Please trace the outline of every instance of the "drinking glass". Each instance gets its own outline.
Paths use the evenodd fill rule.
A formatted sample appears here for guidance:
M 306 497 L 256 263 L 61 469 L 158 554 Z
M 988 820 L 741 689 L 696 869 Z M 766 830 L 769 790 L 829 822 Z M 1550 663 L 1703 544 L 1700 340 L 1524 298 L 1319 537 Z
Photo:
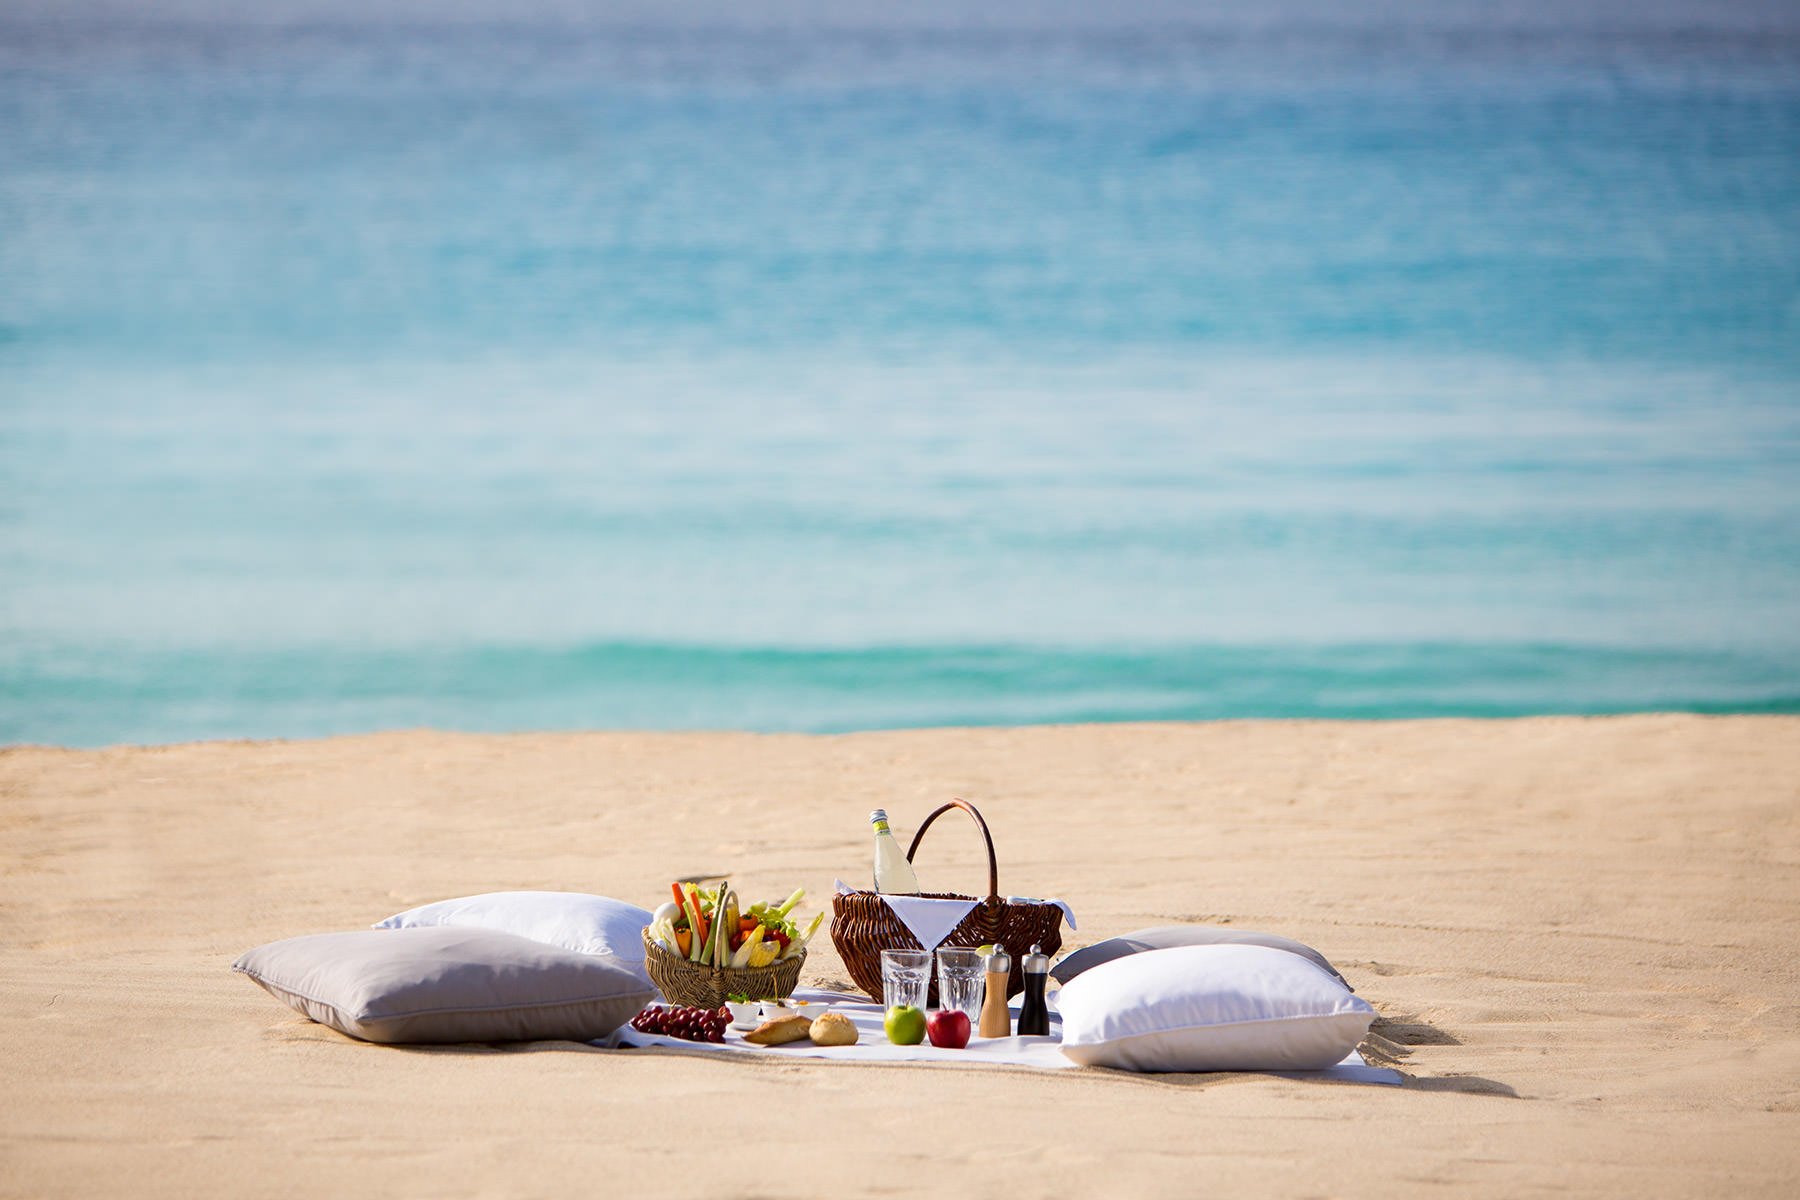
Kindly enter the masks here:
M 888 949 L 881 952 L 884 1009 L 902 1005 L 909 1005 L 923 1009 L 926 1005 L 931 975 L 931 954 L 923 950 L 904 950 Z
M 985 964 L 979 951 L 971 947 L 940 948 L 937 952 L 939 1010 L 959 1010 L 965 1013 L 973 1023 L 978 1024 L 985 993 Z

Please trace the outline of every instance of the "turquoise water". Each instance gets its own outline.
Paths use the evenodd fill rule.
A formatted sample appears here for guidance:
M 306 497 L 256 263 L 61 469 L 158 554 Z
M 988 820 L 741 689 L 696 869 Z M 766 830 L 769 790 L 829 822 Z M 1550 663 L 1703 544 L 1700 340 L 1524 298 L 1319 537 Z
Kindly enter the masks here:
M 1777 10 L 1555 6 L 1484 10 L 1285 5 L 1250 16 L 1144 14 L 1075 33 L 1062 21 L 893 28 L 840 12 L 833 27 L 691 28 L 426 13 L 381 22 L 299 7 L 247 24 L 193 7 L 156 21 L 18 9 L 0 19 L 0 740 L 93 744 L 392 728 L 722 727 L 813 730 L 1030 721 L 1800 709 L 1800 28 Z

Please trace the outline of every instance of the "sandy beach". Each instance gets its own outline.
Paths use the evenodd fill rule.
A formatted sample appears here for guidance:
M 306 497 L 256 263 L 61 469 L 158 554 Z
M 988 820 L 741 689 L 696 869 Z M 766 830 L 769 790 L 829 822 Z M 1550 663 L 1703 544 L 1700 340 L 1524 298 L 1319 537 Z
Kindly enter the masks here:
M 1800 1171 L 1800 718 L 1640 717 L 1372 723 L 1287 722 L 937 730 L 824 737 L 723 733 L 481 736 L 410 732 L 303 742 L 217 743 L 85 751 L 24 747 L 0 752 L 0 1002 L 6 1083 L 0 1094 L 0 1193 L 10 1196 L 117 1195 L 696 1196 L 1029 1195 L 1795 1195 Z M 676 873 L 726 873 L 749 894 L 814 893 L 867 873 L 867 809 L 883 804 L 905 837 L 930 805 L 954 794 L 975 799 L 995 826 L 1003 890 L 1072 899 L 1081 923 L 1068 948 L 1149 924 L 1196 920 L 1289 934 L 1323 950 L 1382 1015 L 1366 1051 L 1406 1072 L 1404 1087 L 1352 1087 L 1260 1077 L 954 1071 L 608 1053 L 567 1043 L 415 1050 L 362 1045 L 302 1019 L 227 969 L 237 953 L 269 939 L 361 926 L 419 902 L 496 889 L 583 889 L 652 904 Z M 979 838 L 949 817 L 930 833 L 918 864 L 927 887 L 978 888 Z M 843 979 L 823 936 L 805 982 Z

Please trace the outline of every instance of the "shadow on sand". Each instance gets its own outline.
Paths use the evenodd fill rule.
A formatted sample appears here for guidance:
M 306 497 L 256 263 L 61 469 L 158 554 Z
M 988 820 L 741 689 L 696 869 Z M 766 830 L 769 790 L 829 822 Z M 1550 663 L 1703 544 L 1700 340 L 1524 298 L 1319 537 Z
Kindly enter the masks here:
M 1469 1074 L 1421 1077 L 1408 1070 L 1407 1062 L 1417 1047 L 1454 1046 L 1462 1044 L 1458 1038 L 1415 1015 L 1383 1016 L 1377 1018 L 1371 1026 L 1368 1037 L 1358 1049 L 1372 1065 L 1391 1067 L 1405 1076 L 1403 1086 L 1411 1090 L 1520 1098 L 1515 1088 L 1502 1082 Z

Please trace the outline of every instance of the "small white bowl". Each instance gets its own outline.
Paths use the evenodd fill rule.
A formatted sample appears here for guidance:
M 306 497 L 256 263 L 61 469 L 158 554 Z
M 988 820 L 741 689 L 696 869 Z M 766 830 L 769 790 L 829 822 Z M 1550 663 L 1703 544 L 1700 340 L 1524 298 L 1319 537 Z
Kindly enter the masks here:
M 811 1015 L 818 1006 L 804 1002 L 791 999 L 769 1000 L 761 1002 L 762 1015 L 765 1019 L 796 1014 Z
M 746 1003 L 728 1002 L 727 1006 L 731 1014 L 731 1027 L 740 1030 L 753 1030 L 762 1022 L 762 1006 L 756 1001 Z

